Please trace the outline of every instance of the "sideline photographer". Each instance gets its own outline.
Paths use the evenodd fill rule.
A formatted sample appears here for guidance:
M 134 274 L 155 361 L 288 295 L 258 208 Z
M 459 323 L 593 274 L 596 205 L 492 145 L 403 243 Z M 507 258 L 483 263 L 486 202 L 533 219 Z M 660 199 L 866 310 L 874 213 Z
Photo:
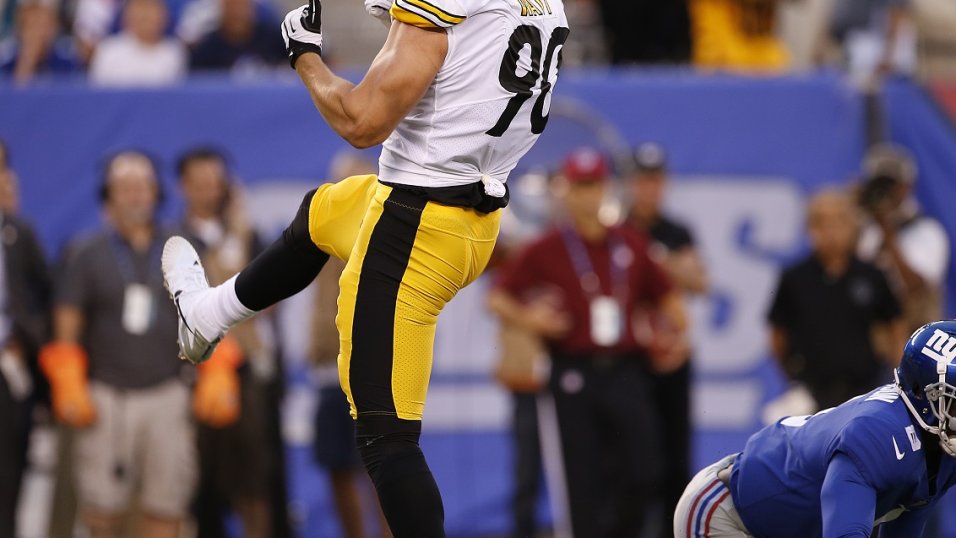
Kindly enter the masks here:
M 917 169 L 912 155 L 902 147 L 882 143 L 870 149 L 863 162 L 863 183 L 859 189 L 858 200 L 869 221 L 861 234 L 858 253 L 863 259 L 873 261 L 885 271 L 902 303 L 905 323 L 910 332 L 942 315 L 942 287 L 948 264 L 950 245 L 944 229 L 938 221 L 924 214 L 912 194 L 917 174 Z

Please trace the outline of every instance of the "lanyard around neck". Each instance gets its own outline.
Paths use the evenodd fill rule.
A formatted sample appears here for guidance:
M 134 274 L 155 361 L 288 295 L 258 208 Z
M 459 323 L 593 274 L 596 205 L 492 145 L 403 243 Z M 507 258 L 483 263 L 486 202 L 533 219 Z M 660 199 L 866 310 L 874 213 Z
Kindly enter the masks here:
M 148 253 L 147 271 L 145 277 L 142 281 L 137 276 L 136 266 L 133 247 L 114 230 L 110 234 L 110 246 L 118 268 L 125 285 L 136 283 L 150 284 L 154 279 L 160 277 L 161 255 L 160 245 L 155 236 L 151 237 Z
M 602 295 L 600 278 L 594 269 L 590 256 L 584 243 L 579 234 L 570 228 L 562 228 L 560 234 L 567 250 L 582 290 L 587 298 L 592 299 Z M 616 254 L 618 250 L 626 247 L 620 237 L 612 230 L 608 230 L 607 245 L 612 289 L 612 293 L 621 306 L 625 308 L 629 295 L 628 270 L 630 263 L 621 263 Z

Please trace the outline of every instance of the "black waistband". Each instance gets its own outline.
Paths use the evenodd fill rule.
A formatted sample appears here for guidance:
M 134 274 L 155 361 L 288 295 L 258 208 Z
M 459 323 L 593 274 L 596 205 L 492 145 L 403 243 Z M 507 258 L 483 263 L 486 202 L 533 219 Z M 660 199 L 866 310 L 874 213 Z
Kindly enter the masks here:
M 507 206 L 510 199 L 510 191 L 505 183 L 506 192 L 502 198 L 487 195 L 484 190 L 484 184 L 479 181 L 471 184 L 442 187 L 425 187 L 393 183 L 380 180 L 381 183 L 394 189 L 420 196 L 429 201 L 444 205 L 467 208 L 472 208 L 481 213 L 491 213 Z

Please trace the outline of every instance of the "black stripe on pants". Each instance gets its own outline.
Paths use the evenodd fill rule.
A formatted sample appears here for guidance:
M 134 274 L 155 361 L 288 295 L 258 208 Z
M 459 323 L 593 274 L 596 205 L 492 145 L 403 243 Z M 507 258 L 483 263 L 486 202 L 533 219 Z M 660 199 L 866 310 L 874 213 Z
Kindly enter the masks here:
M 349 369 L 349 384 L 357 415 L 357 443 L 364 463 L 375 486 L 384 515 L 395 538 L 444 538 L 444 512 L 440 493 L 419 446 L 421 421 L 398 419 L 392 389 L 395 331 L 395 318 L 398 294 L 410 259 L 426 200 L 408 192 L 393 190 L 383 204 L 382 212 L 371 233 L 360 271 L 352 323 L 352 348 Z
M 371 234 L 366 254 L 361 266 L 352 326 L 352 349 L 349 367 L 349 383 L 357 414 L 396 415 L 392 388 L 392 373 L 394 329 L 397 296 L 409 261 L 426 201 L 407 192 L 393 190 L 383 205 L 383 211 Z

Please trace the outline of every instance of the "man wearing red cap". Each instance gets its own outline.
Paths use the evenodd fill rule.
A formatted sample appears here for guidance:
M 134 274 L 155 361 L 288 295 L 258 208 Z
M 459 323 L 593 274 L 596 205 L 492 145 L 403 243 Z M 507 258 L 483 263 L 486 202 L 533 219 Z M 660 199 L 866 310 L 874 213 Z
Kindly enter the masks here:
M 682 304 L 663 269 L 648 257 L 646 239 L 635 231 L 603 223 L 599 213 L 608 186 L 609 168 L 606 157 L 592 149 L 578 149 L 568 156 L 553 183 L 554 194 L 564 209 L 565 220 L 523 250 L 499 271 L 488 305 L 506 322 L 541 336 L 545 340 L 552 363 L 549 389 L 553 396 L 561 444 L 573 536 L 582 537 L 639 536 L 647 501 L 659 482 L 659 441 L 653 433 L 657 431 L 648 377 L 650 363 L 636 335 L 634 313 L 643 304 L 659 308 L 669 323 L 681 330 L 687 325 Z

